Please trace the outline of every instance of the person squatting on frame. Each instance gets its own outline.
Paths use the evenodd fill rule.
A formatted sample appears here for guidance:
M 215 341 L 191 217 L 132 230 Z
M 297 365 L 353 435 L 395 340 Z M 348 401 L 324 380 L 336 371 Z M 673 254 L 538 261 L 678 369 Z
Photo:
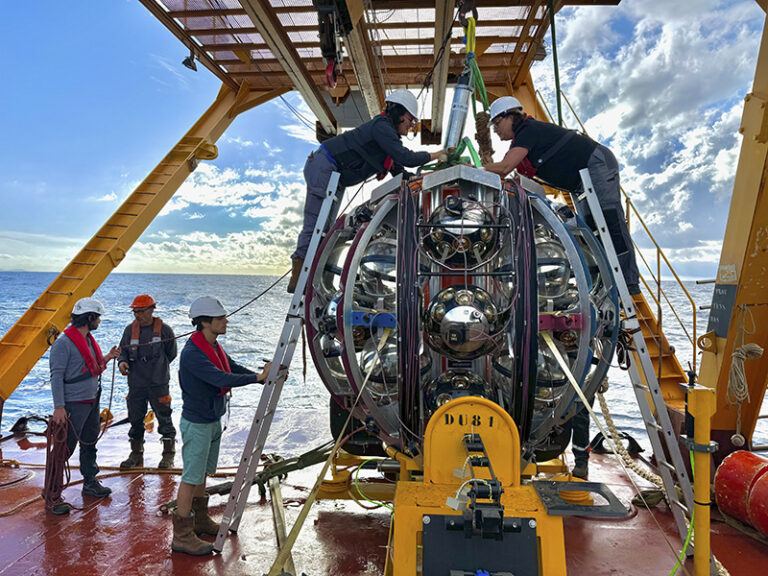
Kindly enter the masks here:
M 336 193 L 337 202 L 327 222 L 333 223 L 339 208 L 338 204 L 346 187 L 359 184 L 376 174 L 381 181 L 388 173 L 395 175 L 403 173 L 405 167 L 417 167 L 439 158 L 444 150 L 432 153 L 424 151 L 414 152 L 404 146 L 400 139 L 418 124 L 418 100 L 409 90 L 400 89 L 392 92 L 386 99 L 386 108 L 380 115 L 352 130 L 343 133 L 324 141 L 308 158 L 304 168 L 307 191 L 305 202 L 303 228 L 298 238 L 296 251 L 292 254 L 292 273 L 287 289 L 289 293 L 294 293 L 332 173 L 337 172 L 341 175 Z

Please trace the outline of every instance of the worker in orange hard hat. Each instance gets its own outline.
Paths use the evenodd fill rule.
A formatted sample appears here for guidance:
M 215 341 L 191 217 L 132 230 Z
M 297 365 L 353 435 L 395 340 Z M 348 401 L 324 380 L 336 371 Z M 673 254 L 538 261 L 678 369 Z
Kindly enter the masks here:
M 170 468 L 174 465 L 176 431 L 171 418 L 171 398 L 169 390 L 170 364 L 177 356 L 177 347 L 173 330 L 159 318 L 152 316 L 157 306 L 154 298 L 146 293 L 135 297 L 130 307 L 133 311 L 135 320 L 125 328 L 121 341 L 122 351 L 118 361 L 120 373 L 128 377 L 129 394 L 126 398 L 130 425 L 129 435 L 131 450 L 129 457 L 120 464 L 121 468 L 143 467 L 144 421 L 149 403 L 156 416 L 163 445 L 162 457 L 158 468 Z

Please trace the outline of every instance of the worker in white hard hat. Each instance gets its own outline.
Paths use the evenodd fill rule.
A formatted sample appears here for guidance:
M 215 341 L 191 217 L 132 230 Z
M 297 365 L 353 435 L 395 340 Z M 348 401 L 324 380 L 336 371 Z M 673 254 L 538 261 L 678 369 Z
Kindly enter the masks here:
M 107 363 L 120 355 L 120 349 L 114 346 L 106 355 L 102 355 L 101 349 L 91 333 L 98 329 L 105 307 L 96 298 L 84 298 L 76 301 L 71 314 L 71 323 L 53 344 L 49 356 L 51 388 L 53 397 L 54 409 L 52 420 L 56 425 L 67 426 L 67 447 L 70 457 L 79 441 L 80 449 L 80 469 L 83 479 L 82 494 L 102 499 L 111 493 L 111 489 L 102 485 L 96 477 L 99 471 L 96 459 L 96 442 L 100 432 L 100 413 L 101 373 L 106 369 Z M 70 508 L 63 500 L 54 501 L 46 496 L 47 508 L 55 514 L 67 514 Z
M 304 210 L 304 224 L 297 242 L 297 247 L 292 256 L 292 274 L 287 291 L 294 292 L 332 172 L 340 173 L 339 185 L 336 192 L 339 199 L 347 186 L 358 185 L 376 174 L 381 180 L 389 173 L 396 175 L 402 173 L 406 167 L 418 167 L 438 158 L 443 152 L 414 152 L 404 146 L 400 140 L 419 122 L 418 101 L 409 90 L 400 89 L 392 92 L 385 98 L 386 104 L 385 110 L 378 116 L 354 129 L 326 140 L 309 156 L 304 168 L 307 191 Z M 329 219 L 335 220 L 335 211 Z
M 525 114 L 522 105 L 516 98 L 507 96 L 496 99 L 490 106 L 491 125 L 501 140 L 512 142 L 502 161 L 484 164 L 485 170 L 498 174 L 503 178 L 516 169 L 518 173 L 531 178 L 535 177 L 550 186 L 574 193 L 580 193 L 582 186 L 579 171 L 588 168 L 594 188 L 601 205 L 619 261 L 624 278 L 631 294 L 640 294 L 639 274 L 635 258 L 635 252 L 627 226 L 621 200 L 618 162 L 610 150 L 583 134 L 551 123 L 538 121 Z M 585 202 L 577 202 L 577 209 L 593 227 Z
M 208 516 L 208 498 L 205 493 L 206 475 L 216 472 L 222 432 L 221 418 L 227 410 L 230 389 L 253 383 L 263 384 L 267 378 L 271 363 L 267 363 L 261 372 L 257 373 L 239 364 L 226 353 L 216 339 L 227 332 L 227 312 L 219 300 L 210 296 L 203 296 L 193 301 L 188 312 L 195 330 L 180 354 L 179 376 L 183 405 L 179 428 L 181 432 L 183 469 L 177 497 L 177 509 L 173 515 L 173 532 L 172 551 L 195 555 L 210 554 L 214 546 L 198 537 L 203 534 L 216 535 L 220 526 Z

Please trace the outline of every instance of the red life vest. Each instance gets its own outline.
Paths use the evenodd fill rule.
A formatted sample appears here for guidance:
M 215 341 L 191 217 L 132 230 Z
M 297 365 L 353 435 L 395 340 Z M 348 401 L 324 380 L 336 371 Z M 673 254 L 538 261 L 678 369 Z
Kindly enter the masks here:
M 89 331 L 87 337 L 93 349 L 93 353 L 89 348 L 84 337 L 77 328 L 73 326 L 69 326 L 64 330 L 64 334 L 74 343 L 86 364 L 86 368 L 82 372 L 89 371 L 92 376 L 99 376 L 106 368 L 106 364 L 99 346 Z
M 210 361 L 219 369 L 227 373 L 232 373 L 228 358 L 220 344 L 216 343 L 216 347 L 210 344 L 205 337 L 202 331 L 195 331 L 190 338 L 190 339 L 197 348 L 204 352 Z M 224 396 L 231 391 L 231 387 L 222 387 L 219 396 Z
M 131 331 L 130 346 L 129 353 L 131 361 L 135 361 L 137 357 L 137 353 L 139 345 L 140 328 L 141 328 L 137 320 L 134 320 L 132 324 Z M 151 343 L 156 343 L 161 341 L 162 320 L 153 316 L 153 330 Z

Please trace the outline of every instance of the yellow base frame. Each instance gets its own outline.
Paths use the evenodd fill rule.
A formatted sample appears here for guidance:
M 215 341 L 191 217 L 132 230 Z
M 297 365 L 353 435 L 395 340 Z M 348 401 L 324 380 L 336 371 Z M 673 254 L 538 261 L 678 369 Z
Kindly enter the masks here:
M 535 519 L 536 525 L 540 576 L 562 576 L 566 574 L 564 538 L 562 517 L 549 515 L 532 486 L 521 484 L 520 457 L 520 443 L 517 428 L 511 417 L 498 405 L 484 398 L 466 397 L 454 400 L 440 407 L 430 419 L 424 439 L 424 479 L 398 481 L 395 497 L 393 525 L 390 540 L 391 560 L 388 572 L 395 576 L 413 576 L 423 574 L 421 542 L 425 515 L 455 515 L 460 519 L 461 513 L 445 505 L 447 498 L 455 496 L 464 479 L 455 473 L 465 468 L 466 453 L 461 439 L 467 434 L 480 434 L 489 457 L 495 475 L 505 489 L 500 501 L 504 507 L 504 515 Z M 491 478 L 486 468 L 478 478 Z

